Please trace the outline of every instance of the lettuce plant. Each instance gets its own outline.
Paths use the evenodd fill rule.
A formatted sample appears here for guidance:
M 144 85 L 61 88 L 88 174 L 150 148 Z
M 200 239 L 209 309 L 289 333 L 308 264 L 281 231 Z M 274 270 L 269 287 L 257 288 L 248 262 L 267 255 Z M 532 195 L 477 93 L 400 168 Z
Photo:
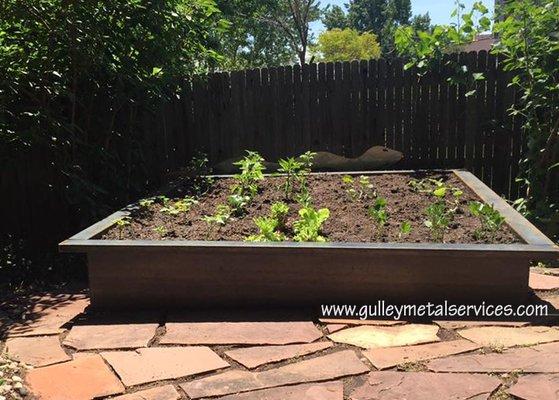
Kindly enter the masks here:
M 330 214 L 329 209 L 325 208 L 317 210 L 311 207 L 306 207 L 299 210 L 299 214 L 300 218 L 293 224 L 295 235 L 293 240 L 300 242 L 325 242 L 326 238 L 321 235 L 321 228 L 323 223 L 329 218 Z
M 259 230 L 259 234 L 248 236 L 245 241 L 258 242 L 274 242 L 281 241 L 285 240 L 285 235 L 282 233 L 277 231 L 278 225 L 278 220 L 274 218 L 270 217 L 258 217 L 253 220 Z

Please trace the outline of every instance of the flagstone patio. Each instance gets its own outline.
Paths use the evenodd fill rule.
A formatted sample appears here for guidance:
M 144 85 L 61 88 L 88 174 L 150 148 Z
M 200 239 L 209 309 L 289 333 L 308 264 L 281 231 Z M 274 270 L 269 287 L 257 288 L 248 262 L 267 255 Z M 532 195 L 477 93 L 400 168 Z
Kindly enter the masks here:
M 559 396 L 559 321 L 557 316 L 537 321 L 452 321 L 420 322 L 316 320 L 309 314 L 278 310 L 273 312 L 193 313 L 178 315 L 95 313 L 87 309 L 88 301 L 87 293 L 74 294 L 46 294 L 0 303 L 0 348 L 4 361 L 0 357 L 0 399 L 83 400 L 95 399 L 146 400 L 212 399 L 227 400 L 442 400 L 491 399 L 557 400 Z M 546 301 L 558 307 L 559 276 L 532 273 L 531 278 L 537 301 Z

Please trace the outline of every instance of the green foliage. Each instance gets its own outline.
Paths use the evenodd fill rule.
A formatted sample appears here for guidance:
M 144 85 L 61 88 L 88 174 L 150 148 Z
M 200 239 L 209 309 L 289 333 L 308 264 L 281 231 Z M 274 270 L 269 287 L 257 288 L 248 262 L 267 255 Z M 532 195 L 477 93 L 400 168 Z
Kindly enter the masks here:
M 154 228 L 153 227 L 153 231 L 157 233 L 162 238 L 166 236 L 168 232 L 167 228 L 163 226 L 158 226 Z
M 218 205 L 214 214 L 212 215 L 202 217 L 203 220 L 208 223 L 211 227 L 215 225 L 219 225 L 223 226 L 229 221 L 232 215 L 232 209 L 227 205 Z
M 505 3 L 497 12 L 502 18 L 495 25 L 495 31 L 500 37 L 492 53 L 501 56 L 504 69 L 511 74 L 511 85 L 519 92 L 519 99 L 509 111 L 510 115 L 520 120 L 526 140 L 526 151 L 520 165 L 521 169 L 518 180 L 526 190 L 526 196 L 516 202 L 517 208 L 524 210 L 528 217 L 552 236 L 559 238 L 559 164 L 559 39 L 558 33 L 559 9 L 559 2 L 555 0 L 534 1 L 528 0 L 516 0 Z
M 282 233 L 275 230 L 278 228 L 278 220 L 272 217 L 258 217 L 253 220 L 259 230 L 259 234 L 248 236 L 245 241 L 258 242 L 274 242 L 281 241 L 285 240 L 285 235 Z
M 317 210 L 311 207 L 307 207 L 299 210 L 299 214 L 300 218 L 293 224 L 295 235 L 293 239 L 299 242 L 325 242 L 326 238 L 321 235 L 321 228 L 324 222 L 329 218 L 330 214 L 328 209 L 324 208 Z
M 138 205 L 142 208 L 146 209 L 155 204 L 155 199 L 153 198 L 145 198 L 147 199 L 143 199 L 139 200 Z
M 401 238 L 410 234 L 412 229 L 412 227 L 411 222 L 407 221 L 403 221 L 400 227 L 399 237 Z
M 299 184 L 299 192 L 296 196 L 296 201 L 303 207 L 310 207 L 312 203 L 312 198 L 308 186 L 308 177 L 312 170 L 313 161 L 316 153 L 308 151 L 298 157 L 298 161 L 302 164 L 302 166 L 297 175 L 296 178 Z
M 489 10 L 479 1 L 474 3 L 470 12 L 463 13 L 464 6 L 459 2 L 452 16 L 457 18 L 457 22 L 449 25 L 438 25 L 428 30 L 418 30 L 416 26 L 409 25 L 398 27 L 394 33 L 394 38 L 396 49 L 399 55 L 410 60 L 405 66 L 406 70 L 415 66 L 419 75 L 422 76 L 439 64 L 443 64 L 445 68 L 451 71 L 448 82 L 452 84 L 465 84 L 468 89 L 466 93 L 467 98 L 475 93 L 475 82 L 485 79 L 483 74 L 468 70 L 468 66 L 443 57 L 447 54 L 459 50 L 462 46 L 475 40 L 476 36 L 490 28 L 491 21 L 487 15 Z
M 41 162 L 50 171 L 42 176 L 40 185 L 34 187 L 38 196 L 50 196 L 54 192 L 57 200 L 67 205 L 76 224 L 84 225 L 142 195 L 157 184 L 156 175 L 149 167 L 154 139 L 152 132 L 141 130 L 143 122 L 162 98 L 167 98 L 178 86 L 173 77 L 208 71 L 220 60 L 212 47 L 211 36 L 224 31 L 219 12 L 212 0 L 165 0 L 77 1 L 43 0 L 25 1 L 7 0 L 1 2 L 0 34 L 0 164 L 18 168 L 21 161 L 40 155 Z
M 271 207 L 271 217 L 276 220 L 277 220 L 278 224 L 278 229 L 282 230 L 285 229 L 286 222 L 287 216 L 289 209 L 288 205 L 282 202 L 274 202 Z
M 184 198 L 176 201 L 171 204 L 169 201 L 165 201 L 165 206 L 160 209 L 160 212 L 168 215 L 175 216 L 190 211 L 191 206 L 199 202 L 194 198 L 189 196 L 185 196 Z
M 354 178 L 350 175 L 342 175 L 342 184 L 345 189 L 346 193 L 351 200 L 354 201 L 376 196 L 373 185 L 370 182 L 369 177 L 364 175 L 360 175 L 357 181 Z M 357 188 L 356 190 L 355 186 L 356 181 L 357 182 Z
M 259 188 L 258 185 L 259 181 L 264 179 L 263 171 L 265 171 L 264 160 L 256 151 L 247 151 L 247 155 L 241 160 L 233 164 L 239 166 L 241 173 L 234 176 L 234 177 L 237 182 L 232 188 L 232 192 L 239 195 L 253 197 L 257 194 Z
M 302 162 L 300 162 L 293 157 L 285 159 L 280 159 L 278 162 L 281 167 L 277 171 L 286 175 L 285 182 L 282 186 L 284 194 L 286 200 L 290 200 L 292 197 L 295 184 L 299 179 L 299 174 L 301 173 L 303 166 Z
M 118 235 L 119 239 L 122 239 L 125 227 L 130 225 L 131 223 L 131 218 L 129 217 L 123 217 L 115 221 L 115 225 L 116 225 L 118 231 Z
M 491 205 L 486 204 L 476 201 L 470 202 L 468 206 L 471 214 L 479 219 L 482 228 L 476 230 L 474 233 L 475 239 L 482 239 L 486 238 L 493 239 L 495 235 L 501 228 L 505 221 L 504 217 Z
M 312 49 L 318 60 L 326 62 L 371 59 L 378 59 L 381 55 L 381 50 L 375 34 L 367 32 L 361 33 L 355 30 L 347 28 L 342 30 L 337 28 L 322 32 L 318 39 L 317 45 Z
M 233 215 L 239 216 L 245 213 L 247 207 L 250 202 L 251 197 L 244 195 L 237 194 L 233 194 L 227 197 L 227 202 L 231 209 Z
M 388 214 L 386 210 L 387 200 L 383 198 L 377 198 L 374 204 L 368 208 L 368 214 L 371 219 L 375 222 L 376 227 L 377 239 L 380 239 L 382 236 L 384 231 L 384 227 L 388 219 Z
M 340 29 L 344 29 L 348 27 L 349 22 L 347 17 L 344 11 L 340 6 L 336 5 L 328 5 L 323 11 L 322 22 L 327 30 Z
M 424 223 L 430 230 L 432 239 L 438 242 L 443 242 L 445 232 L 449 225 L 452 220 L 453 216 L 452 212 L 448 209 L 446 203 L 443 201 L 438 201 L 431 204 L 426 208 L 425 212 L 427 216 L 427 220 L 424 221 Z

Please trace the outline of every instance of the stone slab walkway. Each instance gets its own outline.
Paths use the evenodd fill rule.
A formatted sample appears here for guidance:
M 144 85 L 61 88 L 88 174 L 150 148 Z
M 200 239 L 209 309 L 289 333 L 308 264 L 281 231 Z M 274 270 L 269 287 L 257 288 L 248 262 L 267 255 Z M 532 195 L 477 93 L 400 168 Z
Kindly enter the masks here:
M 192 318 L 153 316 L 142 318 L 122 314 L 96 315 L 87 310 L 88 295 L 53 294 L 32 297 L 25 312 L 3 312 L 12 320 L 0 334 L 0 400 L 82 400 L 105 399 L 132 400 L 182 400 L 203 399 L 226 400 L 473 400 L 559 400 L 559 319 L 552 317 L 535 321 L 454 321 L 414 322 L 318 320 L 290 317 L 265 321 L 251 316 L 226 320 L 197 321 Z M 559 292 L 551 289 L 550 280 L 534 277 L 535 287 L 546 288 L 535 293 L 553 306 L 559 303 Z

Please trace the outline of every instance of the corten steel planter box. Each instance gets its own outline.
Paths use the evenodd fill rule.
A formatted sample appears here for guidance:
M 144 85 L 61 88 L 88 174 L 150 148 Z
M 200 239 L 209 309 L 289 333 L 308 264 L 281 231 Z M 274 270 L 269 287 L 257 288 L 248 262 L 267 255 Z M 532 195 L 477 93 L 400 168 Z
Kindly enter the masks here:
M 505 303 L 521 303 L 528 297 L 529 265 L 531 261 L 557 257 L 558 247 L 470 172 L 452 171 L 485 202 L 493 205 L 506 219 L 507 223 L 525 243 L 508 245 L 387 243 L 255 243 L 224 241 L 204 241 L 100 240 L 95 238 L 128 213 L 120 210 L 60 244 L 61 251 L 87 253 L 92 306 L 99 308 L 158 308 L 266 306 L 316 306 L 322 304 L 371 304 L 380 298 L 395 303 L 407 303 L 448 300 L 457 303 L 478 304 L 482 301 Z M 356 174 L 401 173 L 410 171 L 376 171 Z

